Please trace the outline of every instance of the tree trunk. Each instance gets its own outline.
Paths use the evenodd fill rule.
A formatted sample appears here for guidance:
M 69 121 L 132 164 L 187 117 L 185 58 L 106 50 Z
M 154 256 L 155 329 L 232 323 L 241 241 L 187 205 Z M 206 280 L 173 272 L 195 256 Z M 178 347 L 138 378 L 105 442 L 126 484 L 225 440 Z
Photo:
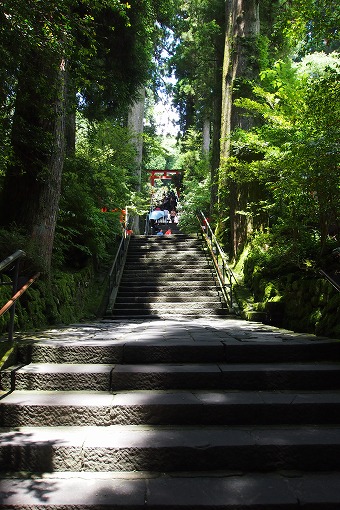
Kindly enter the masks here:
M 50 270 L 56 220 L 60 195 L 61 178 L 64 159 L 66 73 L 64 60 L 55 61 L 49 56 L 32 51 L 23 62 L 19 76 L 12 130 L 13 159 L 6 171 L 1 200 L 1 223 L 5 226 L 15 226 L 26 231 L 31 253 L 41 270 L 48 274 Z
M 144 119 L 145 97 L 145 87 L 142 87 L 139 92 L 139 98 L 130 108 L 128 116 L 128 127 L 133 135 L 133 141 L 136 148 L 136 158 L 135 162 L 136 166 L 136 191 L 141 192 L 141 172 L 142 166 L 143 144 L 143 123 Z M 132 228 L 136 234 L 140 234 L 139 220 L 139 216 L 134 216 Z
M 234 128 L 250 129 L 254 124 L 251 118 L 242 116 L 240 111 L 233 106 L 234 100 L 238 97 L 246 97 L 250 95 L 249 82 L 258 76 L 259 70 L 258 61 L 257 38 L 260 32 L 259 11 L 259 0 L 226 0 L 226 25 L 222 79 L 222 104 L 221 127 L 220 162 L 219 189 L 219 213 L 220 217 L 230 216 L 230 248 L 231 256 L 234 257 L 242 247 L 245 241 L 249 228 L 247 216 L 236 211 L 244 209 L 249 190 L 247 189 L 242 190 L 242 185 L 229 180 L 224 167 L 226 162 L 230 156 L 230 136 Z M 235 86 L 237 82 L 237 93 Z
M 205 155 L 209 153 L 210 147 L 210 118 L 206 117 L 203 122 L 203 126 L 202 135 L 203 139 L 202 146 L 202 151 Z

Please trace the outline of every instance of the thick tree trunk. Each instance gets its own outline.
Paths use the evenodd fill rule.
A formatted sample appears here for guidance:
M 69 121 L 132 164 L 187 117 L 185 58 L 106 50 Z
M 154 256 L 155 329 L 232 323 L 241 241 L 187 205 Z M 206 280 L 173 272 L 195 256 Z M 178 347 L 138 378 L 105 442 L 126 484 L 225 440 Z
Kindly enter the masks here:
M 241 190 L 243 186 L 229 180 L 224 170 L 224 165 L 230 156 L 230 136 L 233 129 L 237 128 L 248 129 L 254 125 L 251 118 L 242 116 L 240 111 L 234 107 L 233 103 L 237 96 L 247 97 L 250 93 L 248 83 L 259 75 L 257 39 L 260 31 L 259 12 L 259 0 L 226 0 L 226 26 L 222 83 L 221 143 L 220 148 L 219 203 L 220 216 L 230 216 L 230 248 L 231 256 L 234 257 L 242 247 L 247 236 L 247 232 L 251 227 L 248 223 L 247 215 L 237 213 L 238 209 L 244 211 L 249 191 L 248 189 Z M 237 93 L 235 86 L 237 82 Z
M 45 182 L 41 189 L 41 193 L 39 199 L 39 207 L 36 212 L 34 221 L 32 227 L 32 239 L 36 245 L 40 247 L 38 252 L 41 258 L 42 266 L 45 271 L 49 272 L 51 265 L 52 254 L 56 224 L 61 190 L 61 182 L 65 153 L 66 112 L 65 104 L 66 98 L 66 62 L 62 59 L 58 73 L 57 71 L 56 80 L 57 84 L 56 89 L 57 94 L 54 105 L 54 123 L 52 133 L 52 148 L 49 166 L 49 173 L 48 182 Z
M 210 217 L 213 223 L 215 223 L 215 219 L 218 215 L 218 183 L 219 177 L 220 155 L 221 124 L 222 110 L 222 93 L 221 84 L 223 60 L 223 45 L 216 44 L 215 56 L 216 58 L 214 73 L 214 88 L 212 110 L 212 124 L 211 147 L 211 175 L 210 173 L 211 180 L 210 203 Z
M 202 145 L 202 151 L 205 155 L 209 153 L 210 147 L 210 120 L 207 116 L 204 120 L 203 124 L 202 135 L 203 140 Z
M 50 270 L 55 229 L 60 193 L 61 178 L 64 158 L 65 120 L 66 74 L 64 59 L 56 62 L 42 54 L 30 54 L 22 65 L 18 85 L 12 131 L 13 160 L 7 169 L 1 199 L 1 223 L 6 226 L 13 225 L 25 231 L 31 248 L 31 254 L 36 260 L 41 270 L 48 274 Z
M 135 162 L 136 166 L 136 191 L 141 192 L 141 174 L 142 166 L 143 144 L 143 123 L 144 119 L 145 97 L 145 89 L 143 86 L 139 92 L 139 98 L 130 108 L 128 116 L 128 127 L 133 135 L 133 141 L 136 148 L 136 158 Z M 135 215 L 133 222 L 132 229 L 136 234 L 140 234 L 139 217 Z

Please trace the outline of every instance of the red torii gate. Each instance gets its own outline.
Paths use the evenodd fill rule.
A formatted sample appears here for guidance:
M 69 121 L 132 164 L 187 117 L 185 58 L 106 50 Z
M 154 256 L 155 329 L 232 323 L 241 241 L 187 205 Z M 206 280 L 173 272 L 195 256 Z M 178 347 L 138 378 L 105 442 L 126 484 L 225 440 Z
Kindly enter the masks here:
M 181 169 L 174 170 L 150 169 L 151 170 L 147 170 L 151 173 L 150 178 L 150 182 L 152 186 L 154 186 L 155 180 L 158 179 L 167 180 L 171 180 L 171 179 L 173 175 L 177 175 L 182 173 Z

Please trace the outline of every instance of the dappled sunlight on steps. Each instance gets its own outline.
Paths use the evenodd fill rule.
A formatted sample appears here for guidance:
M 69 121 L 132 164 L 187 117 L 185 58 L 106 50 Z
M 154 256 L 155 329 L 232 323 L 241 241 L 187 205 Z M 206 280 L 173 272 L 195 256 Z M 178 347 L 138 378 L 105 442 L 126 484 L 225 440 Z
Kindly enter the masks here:
M 229 510 L 340 509 L 340 342 L 291 332 L 233 318 L 213 319 L 208 317 L 193 319 L 183 317 L 179 320 L 148 320 L 107 321 L 52 330 L 25 337 L 20 343 L 17 364 L 1 372 L 1 386 L 8 394 L 0 400 L 0 464 L 2 475 L 0 482 L 0 506 L 15 509 L 101 510 L 105 508 L 132 509 L 217 508 Z

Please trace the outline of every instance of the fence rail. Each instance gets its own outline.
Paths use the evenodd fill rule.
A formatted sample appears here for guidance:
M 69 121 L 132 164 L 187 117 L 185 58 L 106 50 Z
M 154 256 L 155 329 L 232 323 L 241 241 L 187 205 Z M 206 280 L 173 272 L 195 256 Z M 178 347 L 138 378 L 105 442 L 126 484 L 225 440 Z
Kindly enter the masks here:
M 40 275 L 40 273 L 35 274 L 34 276 L 26 280 L 26 282 L 22 285 L 20 289 L 18 287 L 20 260 L 26 256 L 24 250 L 18 250 L 5 259 L 0 264 L 0 275 L 8 268 L 10 268 L 9 273 L 13 272 L 12 281 L 6 282 L 1 279 L 0 285 L 12 285 L 12 296 L 3 306 L 0 310 L 0 316 L 10 310 L 10 317 L 8 331 L 8 339 L 12 344 L 13 340 L 15 310 L 16 302 Z
M 237 281 L 231 269 L 228 264 L 228 260 L 215 235 L 212 230 L 208 220 L 201 210 L 197 214 L 197 218 L 200 225 L 202 235 L 209 250 L 215 269 L 217 277 L 221 290 L 224 299 L 229 308 L 230 311 L 237 311 L 237 305 L 234 299 L 233 290 L 233 284 L 238 282 Z

